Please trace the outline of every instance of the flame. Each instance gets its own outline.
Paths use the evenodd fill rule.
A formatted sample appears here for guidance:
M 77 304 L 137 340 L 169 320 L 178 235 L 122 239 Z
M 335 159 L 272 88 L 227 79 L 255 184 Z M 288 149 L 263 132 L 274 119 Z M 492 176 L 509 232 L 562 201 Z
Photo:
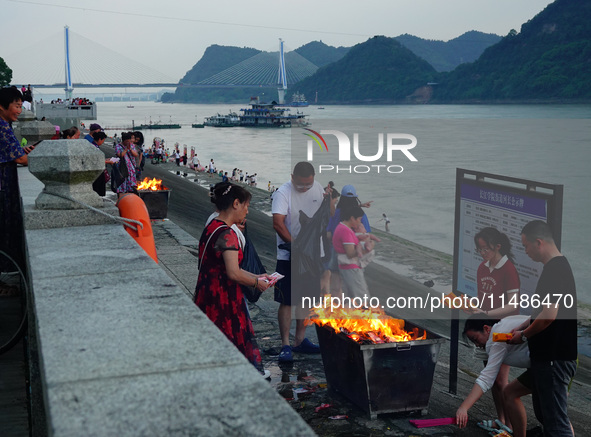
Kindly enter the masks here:
M 150 190 L 152 191 L 165 190 L 169 189 L 162 185 L 162 181 L 163 180 L 154 178 L 150 180 L 150 179 L 146 177 L 142 182 L 138 184 L 137 189 L 140 190 Z
M 353 340 L 359 343 L 371 343 L 376 344 L 385 343 L 402 342 L 416 340 L 424 340 L 428 337 L 425 330 L 422 336 L 419 336 L 419 329 L 415 327 L 411 332 L 404 330 L 405 321 L 401 319 L 396 319 L 386 315 L 384 311 L 380 309 L 363 309 L 337 308 L 332 311 L 328 308 L 313 308 L 310 321 L 318 325 L 334 329 L 336 333 L 342 333 Z

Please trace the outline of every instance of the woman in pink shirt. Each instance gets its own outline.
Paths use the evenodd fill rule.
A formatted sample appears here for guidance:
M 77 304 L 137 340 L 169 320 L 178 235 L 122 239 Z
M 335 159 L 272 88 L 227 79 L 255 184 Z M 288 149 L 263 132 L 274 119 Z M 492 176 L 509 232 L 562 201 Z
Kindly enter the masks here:
M 343 284 L 343 293 L 350 298 L 369 296 L 368 288 L 364 276 L 364 272 L 360 265 L 358 254 L 359 239 L 356 235 L 354 229 L 358 228 L 361 224 L 361 220 L 364 214 L 363 210 L 358 206 L 352 206 L 341 211 L 341 221 L 337 226 L 332 237 L 333 246 L 337 254 L 337 258 L 339 269 Z

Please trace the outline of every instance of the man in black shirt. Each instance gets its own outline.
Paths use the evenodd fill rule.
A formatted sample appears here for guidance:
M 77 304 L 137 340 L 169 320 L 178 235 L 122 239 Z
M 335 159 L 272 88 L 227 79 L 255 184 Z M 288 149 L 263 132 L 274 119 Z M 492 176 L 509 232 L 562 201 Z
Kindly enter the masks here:
M 509 343 L 518 344 L 526 341 L 529 345 L 533 383 L 533 400 L 536 417 L 543 425 L 545 436 L 574 436 L 567 412 L 567 404 L 568 386 L 576 371 L 577 349 L 577 301 L 574 277 L 569 263 L 558 249 L 554 241 L 551 229 L 547 223 L 537 220 L 528 223 L 522 230 L 521 237 L 526 253 L 533 261 L 542 262 L 544 266 L 536 288 L 535 295 L 531 297 L 531 302 L 540 304 L 538 309 L 534 309 L 531 320 L 513 332 L 513 338 Z

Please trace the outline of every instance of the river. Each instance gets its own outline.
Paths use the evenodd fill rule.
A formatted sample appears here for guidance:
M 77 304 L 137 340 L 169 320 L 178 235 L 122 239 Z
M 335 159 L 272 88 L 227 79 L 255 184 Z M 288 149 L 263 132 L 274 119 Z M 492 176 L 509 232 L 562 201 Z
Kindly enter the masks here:
M 572 265 L 577 284 L 579 300 L 591 304 L 591 292 L 587 286 L 591 281 L 591 265 L 587 251 L 591 244 L 591 233 L 585 224 L 591 213 L 589 165 L 591 161 L 591 105 L 394 105 L 390 106 L 326 106 L 324 110 L 314 106 L 299 109 L 310 116 L 311 128 L 333 124 L 356 124 L 367 135 L 377 136 L 377 132 L 404 132 L 417 137 L 417 146 L 410 152 L 418 160 L 413 163 L 399 152 L 393 161 L 404 170 L 396 174 L 381 173 L 357 174 L 346 173 L 317 175 L 323 185 L 332 179 L 339 188 L 347 183 L 354 184 L 362 201 L 375 201 L 367 211 L 372 226 L 382 226 L 379 220 L 384 212 L 391 220 L 390 231 L 404 238 L 447 253 L 453 253 L 453 235 L 456 167 L 564 186 L 562 237 L 562 250 Z M 236 111 L 248 105 L 165 104 L 154 102 L 98 103 L 98 121 L 110 135 L 121 132 L 121 128 L 152 122 L 182 124 L 182 129 L 143 131 L 148 144 L 156 136 L 166 139 L 166 147 L 172 148 L 177 143 L 194 147 L 203 165 L 213 158 L 217 168 L 230 172 L 234 167 L 258 175 L 259 187 L 265 188 L 269 182 L 276 187 L 288 180 L 291 168 L 292 129 L 214 128 L 192 129 L 191 123 L 202 123 L 205 116 Z M 302 135 L 295 128 L 292 135 Z

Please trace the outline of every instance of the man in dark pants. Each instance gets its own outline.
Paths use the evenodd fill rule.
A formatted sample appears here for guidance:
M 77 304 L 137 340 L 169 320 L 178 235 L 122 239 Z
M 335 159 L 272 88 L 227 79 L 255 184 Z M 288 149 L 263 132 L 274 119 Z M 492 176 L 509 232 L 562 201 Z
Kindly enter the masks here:
M 293 361 L 292 351 L 302 353 L 320 353 L 320 348 L 305 337 L 305 329 L 304 318 L 301 314 L 302 308 L 300 303 L 292 301 L 292 295 L 301 295 L 304 290 L 320 295 L 320 279 L 308 275 L 292 277 L 291 272 L 291 253 L 282 247 L 286 243 L 291 243 L 297 236 L 302 226 L 297 219 L 301 210 L 309 217 L 313 216 L 322 204 L 324 191 L 322 185 L 314 179 L 315 175 L 314 167 L 308 162 L 300 162 L 295 165 L 291 180 L 280 187 L 273 195 L 272 209 L 273 219 L 273 226 L 277 234 L 277 272 L 286 276 L 275 285 L 275 301 L 279 303 L 278 318 L 282 347 L 278 360 L 282 362 L 289 362 Z M 292 305 L 296 307 L 296 326 L 294 346 L 290 347 L 290 329 L 292 318 Z
M 567 260 L 560 252 L 555 244 L 550 226 L 543 221 L 535 220 L 525 225 L 521 232 L 522 243 L 528 256 L 533 260 L 544 264 L 532 301 L 538 298 L 541 305 L 534 312 L 530 321 L 513 331 L 513 338 L 509 343 L 518 344 L 526 341 L 529 345 L 533 383 L 533 401 L 536 417 L 543 425 L 545 437 L 574 436 L 567 411 L 567 400 L 569 384 L 576 372 L 577 348 L 577 298 L 574 278 L 570 265 Z

